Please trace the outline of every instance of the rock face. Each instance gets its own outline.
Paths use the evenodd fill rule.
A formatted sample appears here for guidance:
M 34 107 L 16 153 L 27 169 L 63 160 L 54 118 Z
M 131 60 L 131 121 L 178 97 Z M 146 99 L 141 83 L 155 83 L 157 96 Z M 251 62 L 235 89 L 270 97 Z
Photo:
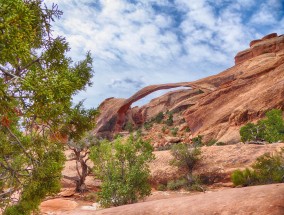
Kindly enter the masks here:
M 191 214 L 201 214 L 205 215 L 220 214 L 232 214 L 241 215 L 245 214 L 264 215 L 270 214 L 276 215 L 280 215 L 284 214 L 283 201 L 284 203 L 284 184 L 274 184 L 270 185 L 266 185 L 233 189 L 229 189 L 216 192 L 198 194 L 191 196 L 159 200 L 147 202 L 143 202 L 132 205 L 126 205 L 118 207 L 101 210 L 96 212 L 97 215 L 102 214 L 131 215 L 143 215 L 145 214 L 150 215 L 161 214 L 161 215 L 176 214 L 184 215 Z
M 235 66 L 224 71 L 216 75 L 192 82 L 187 82 L 172 84 L 154 85 L 143 88 L 128 99 L 117 99 L 113 98 L 105 100 L 99 107 L 101 113 L 97 122 L 96 135 L 107 137 L 112 135 L 113 133 L 121 131 L 126 122 L 130 122 L 136 125 L 140 125 L 154 116 L 161 111 L 171 111 L 178 112 L 182 115 L 189 127 L 193 136 L 201 134 L 206 140 L 214 139 L 228 143 L 235 143 L 240 140 L 239 133 L 239 128 L 249 121 L 255 121 L 263 117 L 266 111 L 275 108 L 284 110 L 284 35 L 278 36 L 274 33 L 266 36 L 259 40 L 251 41 L 250 48 L 237 54 L 235 58 Z M 157 90 L 174 88 L 183 86 L 189 89 L 177 90 L 166 94 L 153 100 L 144 106 L 131 108 L 131 104 L 136 101 Z

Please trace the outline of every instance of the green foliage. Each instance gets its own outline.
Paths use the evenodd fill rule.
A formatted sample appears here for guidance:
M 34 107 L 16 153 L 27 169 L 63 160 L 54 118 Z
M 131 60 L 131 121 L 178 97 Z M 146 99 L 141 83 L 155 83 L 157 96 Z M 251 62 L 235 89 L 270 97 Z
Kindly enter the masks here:
M 188 183 L 186 179 L 182 178 L 181 179 L 173 180 L 169 181 L 167 184 L 167 189 L 170 190 L 178 190 L 187 186 L 187 182 Z
M 203 136 L 199 135 L 196 137 L 192 138 L 192 141 L 193 145 L 198 146 L 202 146 L 203 144 L 202 140 Z
M 152 128 L 153 124 L 153 122 L 145 122 L 144 125 L 145 130 L 150 130 Z
M 127 122 L 124 128 L 126 130 L 130 132 L 130 133 L 133 132 L 133 124 L 131 122 Z
M 246 169 L 242 171 L 240 170 L 236 170 L 232 173 L 231 178 L 234 184 L 234 185 L 239 186 L 239 185 L 246 186 L 255 185 L 257 180 L 257 177 L 254 171 L 247 168 Z
M 192 172 L 196 165 L 200 159 L 200 157 L 201 151 L 199 147 L 191 144 L 190 145 L 182 144 L 184 143 L 180 143 L 172 146 L 171 151 L 172 157 L 173 155 L 173 160 L 171 160 L 171 164 L 179 167 L 180 168 L 184 168 L 189 172 L 187 173 L 192 174 Z
M 164 184 L 160 184 L 157 186 L 157 190 L 160 191 L 166 191 L 167 190 L 167 186 Z
M 269 111 L 266 114 L 266 118 L 257 122 L 257 124 L 249 123 L 242 127 L 241 127 L 240 131 L 241 139 L 243 142 L 252 141 L 265 141 L 270 143 L 284 140 L 284 119 L 283 121 L 281 110 L 274 109 Z
M 190 191 L 204 191 L 204 187 L 201 184 L 201 182 L 198 176 L 193 175 L 190 181 L 187 179 L 183 177 L 175 180 L 172 180 L 168 181 L 166 189 L 167 188 L 169 190 L 175 190 L 184 189 Z
M 168 126 L 172 126 L 173 124 L 173 113 L 171 112 L 169 112 L 167 113 L 168 117 L 165 122 L 166 125 Z
M 84 113 L 76 106 L 72 111 L 72 97 L 91 83 L 92 73 L 92 59 L 89 52 L 84 59 L 76 64 L 66 55 L 70 48 L 64 37 L 52 37 L 51 32 L 51 25 L 55 18 L 59 18 L 62 13 L 55 4 L 50 10 L 42 5 L 42 0 L 0 0 L 0 104 L 0 137 L 1 141 L 0 148 L 0 204 L 5 214 L 29 214 L 36 210 L 40 202 L 48 195 L 56 193 L 59 189 L 61 173 L 64 162 L 62 143 L 65 133 L 61 133 L 66 123 L 76 129 L 67 134 L 78 140 L 85 127 L 91 120 L 77 126 L 77 121 L 82 119 L 78 116 Z M 21 193 L 18 201 L 12 202 L 11 196 L 17 192 Z M 71 122 L 72 116 L 75 121 Z
M 175 127 L 171 129 L 171 134 L 174 136 L 176 136 L 178 131 L 178 129 L 179 128 Z
M 152 155 L 153 148 L 149 142 L 145 142 L 138 136 L 136 137 L 130 136 L 124 143 L 121 138 L 116 139 L 113 143 L 106 140 L 102 141 L 98 146 L 94 146 L 91 150 L 90 158 L 94 163 L 94 174 L 103 181 L 101 190 L 98 194 L 99 200 L 103 207 L 116 206 L 137 202 L 138 200 L 151 194 L 151 188 L 148 182 L 150 173 L 148 163 L 155 158 L 153 154 Z
M 163 126 L 161 131 L 162 131 L 164 134 L 166 130 L 166 126 Z
M 157 123 L 161 123 L 163 121 L 164 117 L 164 116 L 163 112 L 159 112 L 154 119 L 155 122 Z
M 208 141 L 208 143 L 207 141 L 205 145 L 208 146 L 216 145 L 217 141 L 218 140 L 212 139 Z
M 253 165 L 251 169 L 246 168 L 245 170 L 241 171 L 242 170 L 237 170 L 233 172 L 231 177 L 233 182 L 236 186 L 238 185 L 247 186 L 259 184 L 284 183 L 284 148 L 282 148 L 282 150 L 274 154 L 271 154 L 267 153 L 259 157 Z
M 200 180 L 198 176 L 194 175 L 193 176 L 193 171 L 196 166 L 197 166 L 198 162 L 200 159 L 201 151 L 199 147 L 199 145 L 195 144 L 187 145 L 180 143 L 172 146 L 171 151 L 173 158 L 170 163 L 173 165 L 186 170 L 185 178 L 186 184 L 186 189 L 191 190 L 196 190 L 203 191 L 204 189 L 200 184 Z M 181 184 L 183 183 L 179 183 L 177 184 Z
M 189 127 L 186 127 L 185 130 L 185 132 L 190 132 L 191 131 Z

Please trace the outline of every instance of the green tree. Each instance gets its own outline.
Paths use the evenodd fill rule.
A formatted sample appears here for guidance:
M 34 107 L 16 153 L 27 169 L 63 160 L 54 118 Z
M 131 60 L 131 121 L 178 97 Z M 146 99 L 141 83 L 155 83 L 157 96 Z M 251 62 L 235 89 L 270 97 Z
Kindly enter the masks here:
M 198 145 L 192 144 L 188 145 L 181 143 L 174 145 L 171 149 L 171 153 L 173 157 L 172 161 L 171 159 L 171 164 L 176 166 L 180 168 L 186 169 L 187 173 L 186 172 L 186 177 L 188 181 L 189 186 L 190 185 L 194 183 L 194 180 L 193 171 L 197 164 L 200 159 L 201 150 L 200 149 Z
M 99 145 L 92 147 L 90 156 L 92 161 L 94 162 L 94 173 L 98 178 L 102 180 L 102 185 L 101 190 L 98 195 L 101 203 L 104 207 L 115 206 L 137 202 L 138 200 L 151 194 L 151 188 L 148 181 L 150 173 L 148 163 L 154 159 L 153 148 L 150 143 L 142 140 L 141 137 L 135 137 L 131 135 L 125 142 L 121 138 L 117 138 L 113 143 L 106 140 L 102 141 Z
M 98 113 L 98 111 L 94 109 L 88 109 L 83 108 L 83 103 L 81 102 L 73 108 L 72 108 L 69 114 L 64 117 L 65 121 L 60 129 L 60 133 L 68 137 L 67 144 L 68 148 L 73 152 L 67 160 L 76 160 L 76 168 L 77 176 L 72 177 L 65 175 L 63 177 L 72 181 L 76 183 L 76 192 L 84 192 L 86 189 L 85 182 L 86 178 L 92 171 L 88 164 L 89 157 L 88 156 L 90 152 L 90 147 L 96 144 L 97 140 L 91 132 L 89 132 L 95 125 L 95 117 Z
M 241 140 L 244 142 L 250 141 L 263 142 L 265 141 L 270 143 L 279 141 L 284 140 L 284 122 L 282 116 L 281 110 L 274 109 L 269 111 L 266 114 L 266 118 L 258 121 L 257 124 L 249 123 L 244 126 L 240 129 Z
M 54 20 L 63 14 L 54 4 L 51 9 L 43 5 L 41 0 L 0 0 L 0 141 L 0 203 L 3 213 L 16 215 L 28 214 L 36 210 L 41 201 L 47 196 L 57 192 L 60 187 L 61 172 L 65 158 L 63 152 L 62 141 L 66 138 L 59 132 L 63 124 L 68 122 L 65 117 L 72 113 L 72 97 L 91 83 L 92 71 L 92 58 L 88 52 L 86 58 L 76 64 L 66 55 L 70 48 L 64 37 L 53 37 L 51 25 Z M 19 198 L 12 198 L 12 196 L 19 196 Z

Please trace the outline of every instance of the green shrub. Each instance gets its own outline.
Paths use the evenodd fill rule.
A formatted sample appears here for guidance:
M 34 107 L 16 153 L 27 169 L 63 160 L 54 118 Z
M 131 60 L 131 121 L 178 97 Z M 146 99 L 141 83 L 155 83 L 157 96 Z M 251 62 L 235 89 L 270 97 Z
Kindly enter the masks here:
M 181 143 L 180 143 L 172 146 L 171 151 L 173 158 L 170 163 L 180 168 L 185 168 L 191 176 L 193 170 L 200 159 L 200 157 L 201 151 L 199 147 L 195 145 L 188 145 Z
M 251 169 L 246 168 L 245 170 L 241 171 L 242 170 L 237 170 L 232 173 L 231 178 L 235 186 L 239 185 L 246 186 L 261 184 L 282 183 L 284 182 L 284 148 L 282 148 L 281 151 L 274 153 L 276 154 L 271 154 L 267 153 L 259 157 L 254 164 L 253 164 Z
M 241 139 L 244 142 L 253 141 L 257 141 L 261 142 L 265 141 L 270 143 L 284 140 L 284 121 L 282 117 L 282 113 L 281 110 L 274 109 L 269 111 L 266 114 L 266 118 L 258 121 L 257 124 L 249 123 L 242 127 L 241 127 L 240 131 Z
M 190 182 L 185 178 L 175 179 L 177 180 L 172 180 L 167 183 L 167 189 L 170 190 L 178 190 L 183 188 L 184 189 L 190 191 L 204 191 L 205 189 L 201 184 L 201 182 L 198 176 L 193 176 Z
M 199 135 L 198 136 L 193 138 L 192 141 L 192 143 L 196 146 L 202 146 L 203 144 L 202 140 L 203 136 Z
M 172 180 L 167 183 L 167 189 L 170 190 L 178 190 L 187 186 L 187 180 L 182 178 L 183 179 Z
M 129 133 L 133 132 L 133 124 L 131 122 L 127 122 L 124 128 L 124 130 L 131 132 Z
M 191 131 L 189 127 L 186 127 L 185 130 L 185 132 L 190 132 Z
M 205 145 L 209 146 L 216 145 L 217 141 L 218 140 L 212 139 L 208 141 L 208 143 L 207 141 Z
M 142 140 L 141 137 L 135 137 L 131 135 L 124 143 L 121 138 L 116 139 L 113 143 L 106 140 L 102 141 L 99 145 L 92 147 L 90 157 L 94 164 L 93 172 L 102 181 L 101 190 L 98 194 L 98 199 L 103 207 L 116 206 L 137 202 L 139 200 L 151 194 L 151 188 L 149 182 L 150 171 L 148 164 L 150 161 L 154 159 L 154 155 L 152 154 L 153 148 L 150 143 Z
M 240 185 L 245 186 L 249 186 L 257 184 L 257 177 L 254 171 L 250 169 L 246 168 L 246 169 L 242 171 L 240 170 L 236 170 L 232 173 L 231 178 L 234 185 L 238 186 Z
M 174 136 L 176 136 L 178 131 L 178 129 L 179 128 L 175 127 L 171 129 L 171 134 Z
M 145 130 L 150 130 L 152 128 L 153 124 L 152 122 L 145 122 L 144 125 Z
M 173 113 L 169 112 L 168 113 L 168 117 L 166 121 L 165 122 L 166 125 L 171 126 L 173 125 Z
M 161 123 L 163 121 L 164 117 L 164 116 L 163 112 L 159 112 L 153 120 L 157 123 Z
M 166 191 L 167 190 L 167 186 L 164 184 L 160 184 L 157 186 L 157 190 L 160 191 Z
M 162 128 L 162 132 L 165 133 L 166 129 L 166 127 L 164 125 Z

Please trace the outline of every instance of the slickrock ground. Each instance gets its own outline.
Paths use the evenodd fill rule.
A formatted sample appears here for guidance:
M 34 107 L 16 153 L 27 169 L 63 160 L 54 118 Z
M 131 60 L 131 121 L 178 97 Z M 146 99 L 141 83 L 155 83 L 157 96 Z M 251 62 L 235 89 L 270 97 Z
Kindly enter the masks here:
M 135 204 L 133 205 L 127 205 L 115 208 L 107 209 L 88 214 L 100 215 L 102 214 L 128 215 L 154 215 L 158 214 L 163 215 L 200 215 L 198 214 L 209 215 L 217 214 L 224 215 L 230 214 L 241 215 L 284 215 L 284 184 L 276 184 L 270 185 L 249 187 L 232 189 L 203 194 L 203 193 L 192 196 L 167 199 Z
M 46 212 L 45 214 L 61 215 L 99 215 L 103 214 L 108 215 L 154 215 L 158 214 L 163 215 L 197 215 L 201 214 L 206 215 L 229 215 L 233 214 L 238 215 L 284 215 L 284 183 L 278 184 L 256 186 L 240 188 L 228 189 L 214 192 L 200 193 L 195 195 L 144 202 L 112 208 L 93 211 L 91 208 L 83 207 L 72 208 L 69 210 L 64 209 L 60 210 Z

